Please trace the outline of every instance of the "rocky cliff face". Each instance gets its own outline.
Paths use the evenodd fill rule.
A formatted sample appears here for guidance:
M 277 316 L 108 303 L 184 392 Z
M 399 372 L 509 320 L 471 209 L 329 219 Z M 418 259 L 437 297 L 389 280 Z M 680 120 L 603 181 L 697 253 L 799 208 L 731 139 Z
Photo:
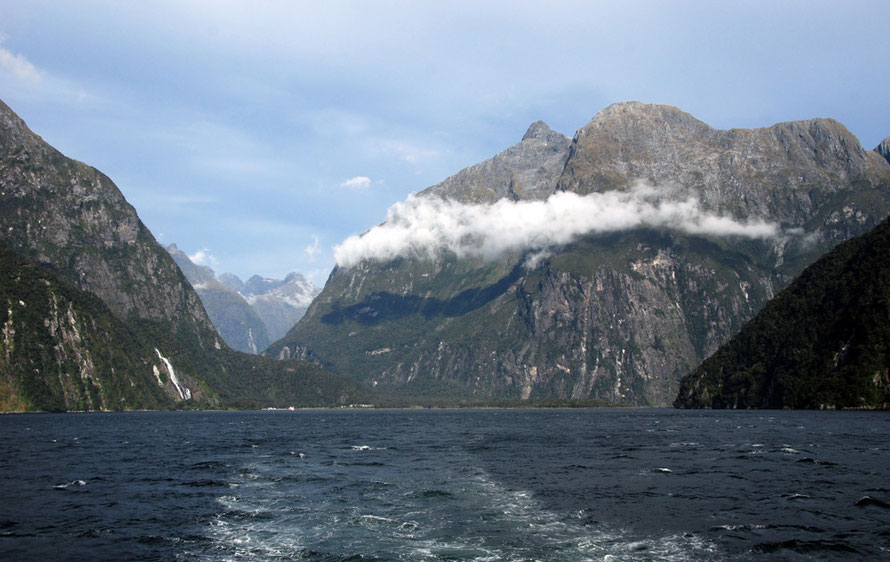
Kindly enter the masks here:
M 6 105 L 0 102 L 0 223 L 3 227 L 0 237 L 15 251 L 38 263 L 47 265 L 63 278 L 83 290 L 96 294 L 120 317 L 144 319 L 171 323 L 173 328 L 195 334 L 203 347 L 214 347 L 217 343 L 215 332 L 196 294 L 191 289 L 171 257 L 160 246 L 110 179 L 96 169 L 65 157 L 32 132 Z
M 890 137 L 883 140 L 874 150 L 877 154 L 881 156 L 890 163 Z
M 240 292 L 263 322 L 269 335 L 271 341 L 276 341 L 285 335 L 303 316 L 314 298 L 321 291 L 314 284 L 307 280 L 300 273 L 292 272 L 286 276 L 284 280 L 261 278 L 255 275 L 248 280 Z
M 256 354 L 264 350 L 272 341 L 280 338 L 298 322 L 319 290 L 299 273 L 291 273 L 283 280 L 253 276 L 245 283 L 233 274 L 225 273 L 217 277 L 212 268 L 195 264 L 174 243 L 166 247 L 199 296 L 216 329 L 227 344 L 234 349 L 247 353 Z
M 520 143 L 500 153 L 490 160 L 468 167 L 457 174 L 426 190 L 424 194 L 473 203 L 491 203 L 503 198 L 514 200 L 527 199 L 543 199 L 552 194 L 569 154 L 571 140 L 564 135 L 553 131 L 541 120 L 530 126 Z
M 641 180 L 660 192 L 695 195 L 707 210 L 741 220 L 762 219 L 778 225 L 782 234 L 765 240 L 690 234 L 659 228 L 637 229 L 590 236 L 557 249 L 530 269 L 526 255 L 510 255 L 494 263 L 445 255 L 433 261 L 406 257 L 387 263 L 366 262 L 351 268 L 337 268 L 299 325 L 267 351 L 279 357 L 298 356 L 313 359 L 334 370 L 381 387 L 409 394 L 516 397 L 587 397 L 631 404 L 667 405 L 674 399 L 680 377 L 709 355 L 809 263 L 838 242 L 876 225 L 890 210 L 890 167 L 875 151 L 865 151 L 841 124 L 827 119 L 782 124 L 765 129 L 718 131 L 672 107 L 627 103 L 606 108 L 567 143 L 540 124 L 534 124 L 522 142 L 486 162 L 471 167 L 422 193 L 473 202 L 489 202 L 499 198 L 540 199 L 557 191 L 588 193 L 630 189 Z

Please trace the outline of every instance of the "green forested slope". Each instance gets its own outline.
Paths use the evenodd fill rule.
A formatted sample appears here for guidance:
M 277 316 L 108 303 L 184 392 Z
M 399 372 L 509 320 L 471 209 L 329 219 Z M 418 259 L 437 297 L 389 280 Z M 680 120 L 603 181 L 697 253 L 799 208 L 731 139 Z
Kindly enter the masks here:
M 890 222 L 886 220 L 872 231 L 843 243 L 808 268 L 785 290 L 778 295 L 732 339 L 682 380 L 675 406 L 685 408 L 885 408 L 890 407 Z

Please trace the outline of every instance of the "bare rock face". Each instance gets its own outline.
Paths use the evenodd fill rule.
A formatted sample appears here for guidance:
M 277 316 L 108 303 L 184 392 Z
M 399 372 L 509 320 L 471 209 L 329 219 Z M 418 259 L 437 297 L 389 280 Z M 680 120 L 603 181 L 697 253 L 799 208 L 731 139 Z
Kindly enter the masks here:
M 804 225 L 824 200 L 858 182 L 875 182 L 884 177 L 872 152 L 864 150 L 856 138 L 841 123 L 827 119 L 780 123 L 767 128 L 716 130 L 675 108 L 631 102 L 609 106 L 576 133 L 569 160 L 558 189 L 586 193 L 628 188 L 640 180 L 665 189 L 678 188 L 697 194 L 709 209 L 729 213 L 741 219 L 752 217 L 767 218 L 783 224 Z
M 241 294 L 247 301 L 251 307 L 262 320 L 269 334 L 270 341 L 274 341 L 284 336 L 303 316 L 314 298 L 321 291 L 314 284 L 307 280 L 300 273 L 292 272 L 286 276 L 284 280 L 277 280 L 253 291 L 249 291 L 247 284 Z
M 526 397 L 596 398 L 626 404 L 669 405 L 676 395 L 680 378 L 721 345 L 802 269 L 840 241 L 868 230 L 890 213 L 890 168 L 877 152 L 865 150 L 841 124 L 825 118 L 755 129 L 719 131 L 675 108 L 630 102 L 609 106 L 578 131 L 570 143 L 541 123 L 533 124 L 523 141 L 485 162 L 470 167 L 421 193 L 477 203 L 502 199 L 543 199 L 560 189 L 581 194 L 630 189 L 640 181 L 661 190 L 696 196 L 707 210 L 740 220 L 762 219 L 779 225 L 785 235 L 767 240 L 704 236 L 651 228 L 588 236 L 557 250 L 530 269 L 523 255 L 511 255 L 493 263 L 446 255 L 436 260 L 400 259 L 387 263 L 365 262 L 349 269 L 337 268 L 300 323 L 266 352 L 272 357 L 308 357 L 331 369 L 380 388 L 415 396 Z
M 320 290 L 297 272 L 289 273 L 284 280 L 267 278 L 255 275 L 243 283 L 236 275 L 226 273 L 217 277 L 212 268 L 195 264 L 174 243 L 166 248 L 198 294 L 217 331 L 229 346 L 239 351 L 256 354 L 264 350 L 271 342 L 284 336 L 304 314 L 312 300 Z
M 809 267 L 770 302 L 728 342 L 682 379 L 675 406 L 681 408 L 729 408 L 890 409 L 890 259 L 890 219 L 886 219 L 874 229 L 840 244 Z
M 875 152 L 886 160 L 890 165 L 890 137 L 886 137 L 874 150 Z
M 165 247 L 197 293 L 215 328 L 224 341 L 235 350 L 255 354 L 267 347 L 270 341 L 265 325 L 240 294 L 218 280 L 212 268 L 195 264 L 191 259 L 174 244 Z
M 569 138 L 553 131 L 541 120 L 530 126 L 520 143 L 500 153 L 490 160 L 471 166 L 442 182 L 423 191 L 422 195 L 433 195 L 470 203 L 491 203 L 503 198 L 514 200 L 527 199 L 545 199 L 554 192 L 556 182 L 563 170 L 571 142 Z

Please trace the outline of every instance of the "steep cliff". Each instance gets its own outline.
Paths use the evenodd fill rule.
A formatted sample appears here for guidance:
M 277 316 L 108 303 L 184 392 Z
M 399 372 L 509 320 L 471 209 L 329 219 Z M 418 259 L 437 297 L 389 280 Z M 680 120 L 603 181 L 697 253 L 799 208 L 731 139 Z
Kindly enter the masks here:
M 488 261 L 446 253 L 430 258 L 406 256 L 387 262 L 367 260 L 352 267 L 337 267 L 302 321 L 266 353 L 279 357 L 303 357 L 381 388 L 408 394 L 501 397 L 586 397 L 631 404 L 667 405 L 675 398 L 680 377 L 713 352 L 804 267 L 839 242 L 873 227 L 890 212 L 890 166 L 874 151 L 864 151 L 854 136 L 835 120 L 816 119 L 751 130 L 716 130 L 675 108 L 634 103 L 617 104 L 600 112 L 566 144 L 540 123 L 533 125 L 521 143 L 426 190 L 419 197 L 439 196 L 471 203 L 488 203 L 496 199 L 541 200 L 556 192 L 590 193 L 629 192 L 642 181 L 663 197 L 694 197 L 707 212 L 739 221 L 767 221 L 778 229 L 774 236 L 754 239 L 727 234 L 689 233 L 663 226 L 636 227 L 590 234 L 546 252 L 517 251 Z
M 219 341 L 197 295 L 191 289 L 171 257 L 161 247 L 111 180 L 98 170 L 64 156 L 31 131 L 9 107 L 0 101 L 0 225 L 4 226 L 0 236 L 10 248 L 36 262 L 48 266 L 61 277 L 83 290 L 96 294 L 120 317 L 169 322 L 174 330 L 194 334 L 202 347 L 213 348 Z
M 314 298 L 320 291 L 315 285 L 296 272 L 291 272 L 282 280 L 265 278 L 255 275 L 250 278 L 239 292 L 245 299 L 264 324 L 269 335 L 270 341 L 276 341 L 285 335 L 303 316 Z
M 881 156 L 890 163 L 890 137 L 886 137 L 873 151 Z
M 682 380 L 675 407 L 687 408 L 890 408 L 890 245 L 890 222 L 890 218 L 871 231 L 843 243 L 811 265 L 788 287 L 767 304 L 742 330 Z

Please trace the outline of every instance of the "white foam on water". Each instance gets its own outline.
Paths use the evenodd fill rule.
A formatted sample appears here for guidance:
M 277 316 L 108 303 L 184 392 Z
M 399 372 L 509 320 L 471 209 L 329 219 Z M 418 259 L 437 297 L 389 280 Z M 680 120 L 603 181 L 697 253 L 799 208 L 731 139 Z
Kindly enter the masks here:
M 244 496 L 226 495 L 216 500 L 225 510 L 216 516 L 209 526 L 208 533 L 213 542 L 223 554 L 222 558 L 226 560 L 269 559 L 286 559 L 299 558 L 304 547 L 299 526 L 280 513 L 276 513 L 273 503 L 268 498 L 248 499 Z M 189 558 L 202 558 L 198 553 L 189 553 Z
M 82 480 L 75 480 L 62 484 L 60 484 L 53 486 L 56 489 L 66 489 L 70 487 L 82 487 L 86 485 L 86 481 Z
M 290 465 L 253 463 L 234 474 L 231 484 L 238 491 L 217 498 L 221 509 L 206 529 L 214 545 L 211 553 L 188 553 L 188 557 L 234 560 L 324 558 L 338 559 L 361 555 L 383 559 L 504 561 L 537 560 L 685 560 L 720 559 L 713 545 L 693 534 L 648 537 L 634 536 L 629 530 L 602 525 L 584 524 L 586 511 L 562 514 L 549 509 L 529 490 L 506 487 L 483 470 L 474 467 L 473 458 L 462 458 L 432 478 L 441 481 L 405 480 L 376 489 L 370 480 L 356 481 L 360 491 L 354 494 L 333 488 L 326 494 L 301 497 L 299 488 L 276 485 L 275 477 L 303 470 L 310 465 L 288 454 Z M 429 488 L 446 490 L 442 496 L 424 495 Z M 318 469 L 333 469 L 328 465 Z
M 716 548 L 700 537 L 690 534 L 651 538 L 634 539 L 627 530 L 585 525 L 577 521 L 578 517 L 560 515 L 547 509 L 527 490 L 508 489 L 481 472 L 476 478 L 481 491 L 480 495 L 494 513 L 502 513 L 504 527 L 508 529 L 528 529 L 530 545 L 519 545 L 498 554 L 502 560 L 524 560 L 530 558 L 540 558 L 544 552 L 548 558 L 574 560 L 674 560 L 678 561 L 707 559 L 716 557 Z

